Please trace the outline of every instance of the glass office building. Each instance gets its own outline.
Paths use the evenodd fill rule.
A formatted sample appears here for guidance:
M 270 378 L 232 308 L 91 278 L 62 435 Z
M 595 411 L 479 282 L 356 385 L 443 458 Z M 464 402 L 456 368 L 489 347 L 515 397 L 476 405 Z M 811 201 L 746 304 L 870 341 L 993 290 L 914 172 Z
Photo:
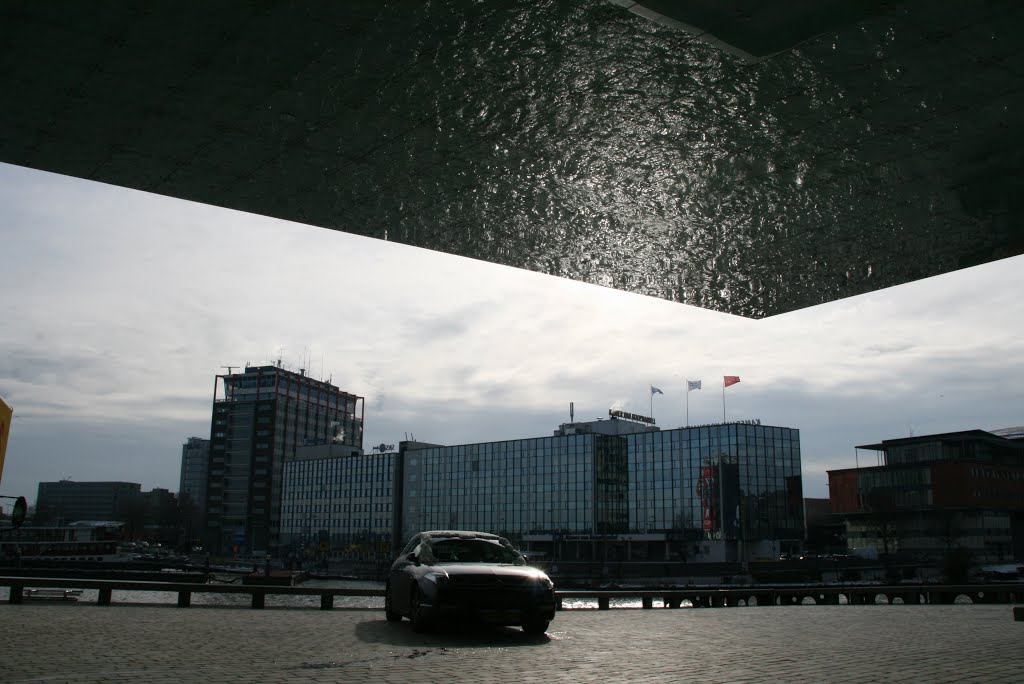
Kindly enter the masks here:
M 612 420 L 563 425 L 554 436 L 454 446 L 437 446 L 404 451 L 397 485 L 400 508 L 397 537 L 404 540 L 419 530 L 453 528 L 488 530 L 505 535 L 536 556 L 571 562 L 592 562 L 596 560 L 721 562 L 775 557 L 789 545 L 798 545 L 804 532 L 799 430 L 743 422 L 666 430 L 639 423 Z
M 394 511 L 393 486 L 397 453 L 352 454 L 351 449 L 334 445 L 299 447 L 295 460 L 284 463 L 281 517 L 281 556 L 304 560 L 332 558 L 350 558 L 367 559 L 390 558 Z
M 416 532 L 433 529 L 471 529 L 495 532 L 507 537 L 535 559 L 588 569 L 611 562 L 659 564 L 659 574 L 671 563 L 720 563 L 778 557 L 778 553 L 800 547 L 804 532 L 799 430 L 748 423 L 733 423 L 666 430 L 638 422 L 614 419 L 561 425 L 553 436 L 449 446 L 402 442 L 397 453 L 358 455 L 330 445 L 297 449 L 296 459 L 284 463 L 281 526 L 281 552 L 304 558 L 388 559 Z

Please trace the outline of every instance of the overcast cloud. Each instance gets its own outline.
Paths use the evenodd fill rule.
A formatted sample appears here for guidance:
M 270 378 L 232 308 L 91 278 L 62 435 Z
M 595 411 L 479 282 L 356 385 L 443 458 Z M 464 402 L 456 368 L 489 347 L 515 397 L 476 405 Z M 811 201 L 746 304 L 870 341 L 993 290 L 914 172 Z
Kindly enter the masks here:
M 568 403 L 575 402 L 577 419 L 593 419 L 616 407 L 646 415 L 651 409 L 649 384 L 665 391 L 654 398 L 653 414 L 663 428 L 685 424 L 685 378 L 704 380 L 704 389 L 689 394 L 690 423 L 722 420 L 721 375 L 740 375 L 741 383 L 726 390 L 726 415 L 801 429 L 806 494 L 827 497 L 825 470 L 854 465 L 854 446 L 906 435 L 1023 424 L 1024 257 L 1012 259 L 761 321 L 753 321 L 608 289 L 340 233 L 0 164 L 0 321 L 0 393 L 16 410 L 0 494 L 35 496 L 39 481 L 115 479 L 178 490 L 181 444 L 191 435 L 208 436 L 213 378 L 225 365 L 264 364 L 280 356 L 288 368 L 302 368 L 366 399 L 366 448 L 412 435 L 421 440 L 450 444 L 545 435 L 568 419 Z

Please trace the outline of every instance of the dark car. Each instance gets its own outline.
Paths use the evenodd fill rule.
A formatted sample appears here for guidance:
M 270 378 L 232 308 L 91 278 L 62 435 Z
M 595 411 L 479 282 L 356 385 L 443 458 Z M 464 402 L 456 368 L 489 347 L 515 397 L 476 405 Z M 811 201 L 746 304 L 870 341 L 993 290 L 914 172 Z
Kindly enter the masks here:
M 527 565 L 525 558 L 505 538 L 489 533 L 453 530 L 422 532 L 414 536 L 391 567 L 386 587 L 385 610 L 387 620 L 396 622 L 407 616 L 417 631 L 421 631 L 433 623 L 444 620 L 471 619 L 498 625 L 520 625 L 527 634 L 543 634 L 555 612 L 553 584 L 543 571 Z

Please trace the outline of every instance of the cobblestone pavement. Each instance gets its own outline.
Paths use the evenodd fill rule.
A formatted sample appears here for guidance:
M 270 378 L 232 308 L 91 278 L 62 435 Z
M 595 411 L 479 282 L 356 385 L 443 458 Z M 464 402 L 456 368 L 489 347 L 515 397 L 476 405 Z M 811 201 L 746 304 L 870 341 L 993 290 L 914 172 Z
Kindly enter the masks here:
M 264 609 L 118 605 L 78 604 L 0 605 L 0 681 L 7 683 L 100 682 L 377 682 L 666 682 L 1019 682 L 1024 680 L 1024 623 L 1013 621 L 1011 606 L 821 606 L 748 608 L 563 611 L 557 614 L 546 637 L 531 637 L 514 628 L 459 628 L 418 635 L 405 622 L 390 625 L 379 610 Z

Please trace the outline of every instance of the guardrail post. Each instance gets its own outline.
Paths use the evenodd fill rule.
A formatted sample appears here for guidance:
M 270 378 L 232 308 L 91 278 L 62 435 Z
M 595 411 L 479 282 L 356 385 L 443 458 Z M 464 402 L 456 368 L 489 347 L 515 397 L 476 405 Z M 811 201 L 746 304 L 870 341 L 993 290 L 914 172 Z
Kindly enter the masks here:
M 252 600 L 251 607 L 254 609 L 263 609 L 265 606 L 265 592 L 258 592 L 254 591 L 252 595 Z
M 191 592 L 183 591 L 178 593 L 177 606 L 182 608 L 189 607 L 191 602 Z
M 321 594 L 320 601 L 320 610 L 331 610 L 333 607 L 333 601 L 334 597 L 333 594 L 325 593 Z
M 23 593 L 24 587 L 20 585 L 11 585 L 9 592 L 9 603 L 14 604 L 21 604 L 23 601 Z
M 97 604 L 103 606 L 109 606 L 111 603 L 112 593 L 112 589 L 108 588 L 102 588 L 98 590 L 98 597 Z

